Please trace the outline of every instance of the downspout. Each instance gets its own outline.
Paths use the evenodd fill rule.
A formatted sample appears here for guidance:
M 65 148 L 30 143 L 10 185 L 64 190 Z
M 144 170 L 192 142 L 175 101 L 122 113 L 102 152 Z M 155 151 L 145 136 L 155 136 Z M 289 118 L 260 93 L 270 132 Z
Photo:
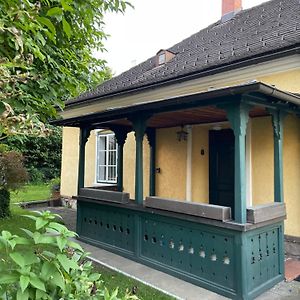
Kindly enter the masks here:
M 187 127 L 186 125 L 187 137 L 187 158 L 186 177 L 186 200 L 187 202 L 191 202 L 192 200 L 192 127 L 193 126 L 189 125 Z

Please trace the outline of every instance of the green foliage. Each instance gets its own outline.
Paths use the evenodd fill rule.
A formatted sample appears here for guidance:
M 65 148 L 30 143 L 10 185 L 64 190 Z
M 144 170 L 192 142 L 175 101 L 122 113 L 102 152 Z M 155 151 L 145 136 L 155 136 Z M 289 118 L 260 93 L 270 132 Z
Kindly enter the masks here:
M 0 189 L 0 219 L 4 218 L 9 217 L 11 213 L 10 212 L 10 193 L 8 190 L 4 189 Z
M 50 134 L 46 137 L 24 136 L 17 136 L 17 135 L 9 137 L 4 141 L 7 146 L 10 150 L 14 150 L 22 153 L 25 159 L 24 163 L 30 177 L 30 182 L 40 183 L 43 182 L 48 181 L 53 178 L 60 176 L 61 162 L 62 133 L 61 128 L 47 125 L 48 130 L 49 128 Z
M 120 298 L 118 296 L 118 288 L 111 292 L 105 288 L 103 283 L 100 279 L 100 274 L 93 272 L 92 263 L 86 259 L 87 255 L 78 244 L 71 240 L 76 234 L 70 231 L 63 225 L 54 221 L 59 216 L 47 212 L 36 212 L 39 216 L 28 215 L 27 217 L 35 221 L 35 231 L 31 231 L 27 229 L 23 229 L 27 236 L 25 237 L 14 235 L 7 231 L 2 231 L 0 238 L 0 250 L 6 254 L 0 263 L 0 297 L 7 300 L 14 299 L 28 300 L 29 299 L 96 299 L 112 300 L 125 299 L 138 299 L 134 296 L 126 295 Z M 47 246 L 55 251 L 47 251 Z M 21 245 L 22 251 L 17 250 Z
M 65 0 L 47 0 L 43 1 L 27 0 L 0 0 L 0 132 L 0 136 L 21 133 L 26 130 L 30 133 L 30 126 L 36 124 L 28 122 L 33 119 L 27 116 L 34 116 L 43 121 L 56 116 L 56 111 L 54 107 L 63 108 L 65 100 L 95 86 L 110 76 L 104 60 L 93 58 L 93 50 L 104 51 L 103 41 L 106 37 L 104 30 L 103 15 L 108 12 L 124 12 L 128 3 L 121 0 L 87 0 L 83 1 Z M 17 124 L 22 124 L 21 128 Z

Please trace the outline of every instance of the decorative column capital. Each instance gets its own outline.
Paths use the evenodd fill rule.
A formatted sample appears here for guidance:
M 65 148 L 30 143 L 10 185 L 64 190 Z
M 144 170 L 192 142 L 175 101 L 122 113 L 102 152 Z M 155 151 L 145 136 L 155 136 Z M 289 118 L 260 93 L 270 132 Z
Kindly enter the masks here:
M 92 129 L 89 127 L 80 127 L 80 145 L 85 145 L 87 142 L 90 136 L 90 133 Z
M 147 128 L 146 130 L 146 134 L 148 142 L 150 147 L 154 147 L 155 145 L 155 130 L 156 132 L 155 128 Z
M 281 140 L 283 137 L 283 121 L 285 117 L 287 114 L 286 112 L 276 108 L 268 108 L 267 110 L 270 114 L 272 119 L 272 123 L 273 127 L 274 137 Z
M 124 146 L 125 142 L 127 138 L 127 134 L 132 130 L 128 127 L 127 127 L 119 125 L 110 125 L 109 127 L 111 131 L 113 131 L 115 135 L 116 140 L 119 146 Z
M 147 121 L 151 116 L 151 114 L 141 114 L 137 115 L 134 115 L 128 119 L 131 121 L 133 129 L 134 129 L 136 139 L 139 140 L 143 139 L 144 135 L 146 131 L 147 125 Z
M 242 136 L 246 135 L 247 126 L 249 119 L 249 112 L 251 109 L 251 105 L 247 104 L 242 101 L 221 105 L 219 107 L 225 110 L 227 114 L 227 117 L 229 121 L 234 132 L 235 136 Z

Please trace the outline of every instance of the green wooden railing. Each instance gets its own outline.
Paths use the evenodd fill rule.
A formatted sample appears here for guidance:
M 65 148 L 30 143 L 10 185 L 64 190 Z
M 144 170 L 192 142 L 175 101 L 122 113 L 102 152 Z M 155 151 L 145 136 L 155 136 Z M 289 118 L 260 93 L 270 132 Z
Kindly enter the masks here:
M 229 228 L 189 221 L 168 215 L 133 206 L 106 203 L 102 201 L 82 201 L 79 196 L 78 203 L 78 210 L 77 231 L 81 240 L 94 244 L 153 267 L 234 299 L 252 299 L 262 292 L 283 279 L 283 244 L 283 221 L 276 221 L 275 223 L 264 226 Z

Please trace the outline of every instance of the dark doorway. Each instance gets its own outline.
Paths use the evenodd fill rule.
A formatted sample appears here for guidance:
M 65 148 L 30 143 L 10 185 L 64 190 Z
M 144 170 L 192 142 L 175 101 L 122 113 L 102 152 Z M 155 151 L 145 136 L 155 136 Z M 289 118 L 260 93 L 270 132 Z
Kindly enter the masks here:
M 222 130 L 213 130 L 209 131 L 209 203 L 212 204 L 226 206 L 231 207 L 232 212 L 232 216 L 234 216 L 234 134 L 232 129 L 226 129 Z

